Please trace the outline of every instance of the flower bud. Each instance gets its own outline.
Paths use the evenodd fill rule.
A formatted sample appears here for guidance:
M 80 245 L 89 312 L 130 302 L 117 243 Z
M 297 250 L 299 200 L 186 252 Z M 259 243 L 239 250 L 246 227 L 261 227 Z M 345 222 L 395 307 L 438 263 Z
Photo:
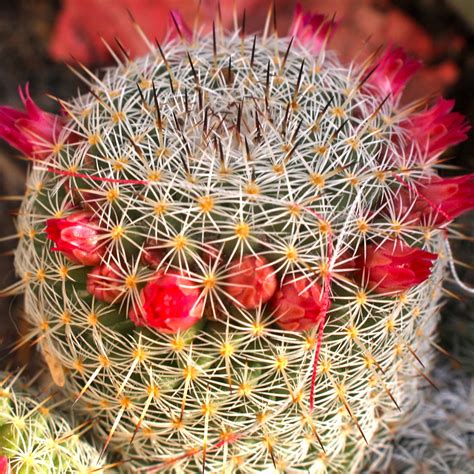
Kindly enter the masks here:
M 117 265 L 113 263 L 109 265 L 105 264 L 93 268 L 89 273 L 87 277 L 87 291 L 97 299 L 109 303 L 115 303 L 124 295 L 124 277 L 120 274 L 120 270 Z
M 302 331 L 309 330 L 317 326 L 327 309 L 327 305 L 324 299 L 321 286 L 305 277 L 299 276 L 287 276 L 283 281 L 280 289 L 276 292 L 272 302 L 274 309 L 274 314 L 278 326 L 285 330 L 292 331 Z
M 10 107 L 4 106 L 0 107 L 0 137 L 25 155 L 40 159 L 47 157 L 51 153 L 52 148 L 63 125 L 63 119 L 58 116 L 44 112 L 34 103 L 29 94 L 29 89 L 27 84 L 24 93 L 19 87 L 19 93 L 26 111 L 20 111 Z
M 101 232 L 98 223 L 93 217 L 91 213 L 84 211 L 77 211 L 63 218 L 56 218 L 47 220 L 46 225 L 46 232 L 47 236 L 55 245 L 52 250 L 61 252 L 72 261 L 88 266 L 98 265 L 105 250 L 105 246 L 100 244 Z
M 191 280 L 174 273 L 164 273 L 158 272 L 155 276 L 141 291 L 139 303 L 132 308 L 129 315 L 131 320 L 138 326 L 153 327 L 164 333 L 175 333 L 179 330 L 186 330 L 199 321 L 203 315 L 204 300 L 201 296 L 201 291 Z
M 239 305 L 247 309 L 253 309 L 266 302 L 273 296 L 277 286 L 277 280 L 274 268 L 268 263 L 264 257 L 257 257 L 249 254 L 241 259 L 237 259 L 231 262 L 229 269 L 229 276 L 226 280 L 226 291 Z
M 298 39 L 303 45 L 316 54 L 322 49 L 325 41 L 330 39 L 334 32 L 337 25 L 332 21 L 328 19 L 325 15 L 312 13 L 303 11 L 302 7 L 298 4 L 296 7 L 292 24 L 290 27 L 289 35 Z
M 417 60 L 409 58 L 400 47 L 395 49 L 387 49 L 381 58 L 376 69 L 367 81 L 380 89 L 381 95 L 385 96 L 389 94 L 396 98 L 402 93 L 406 85 L 411 78 L 421 66 L 421 62 Z
M 368 245 L 365 256 L 361 256 L 358 261 L 359 267 L 368 284 L 368 287 L 377 293 L 400 293 L 422 283 L 430 277 L 432 265 L 437 258 L 437 254 L 431 253 L 418 248 L 411 247 L 399 241 L 386 241 L 380 245 L 374 244 Z
M 440 97 L 431 108 L 419 113 L 412 115 L 400 124 L 408 131 L 410 140 L 417 144 L 424 157 L 431 158 L 444 152 L 450 147 L 455 145 L 467 139 L 467 133 L 470 128 L 464 116 L 459 113 L 451 112 L 454 105 L 454 100 L 446 100 Z
M 160 266 L 163 259 L 163 253 L 162 249 L 158 248 L 158 242 L 153 239 L 148 239 L 145 244 L 141 257 L 142 262 L 146 265 L 154 269 L 156 269 Z
M 11 472 L 11 470 L 7 456 L 0 456 L 0 474 L 10 474 Z
M 442 179 L 437 177 L 428 181 L 420 182 L 417 191 L 418 195 L 406 188 L 402 188 L 397 197 L 396 205 L 402 215 L 406 215 L 406 221 L 418 221 L 423 225 L 441 226 L 449 222 L 456 217 L 465 212 L 474 208 L 474 174 Z

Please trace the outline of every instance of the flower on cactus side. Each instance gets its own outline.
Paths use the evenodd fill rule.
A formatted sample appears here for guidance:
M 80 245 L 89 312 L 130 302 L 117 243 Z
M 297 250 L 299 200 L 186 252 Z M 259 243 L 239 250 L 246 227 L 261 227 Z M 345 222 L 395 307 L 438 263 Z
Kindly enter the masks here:
M 420 113 L 414 114 L 401 124 L 408 132 L 410 139 L 416 143 L 425 156 L 430 158 L 444 152 L 450 147 L 458 144 L 467 139 L 467 133 L 470 127 L 462 113 L 452 112 L 454 105 L 454 100 L 447 100 L 443 98 L 439 98 L 435 104 L 430 108 Z
M 400 47 L 395 49 L 387 49 L 380 59 L 376 68 L 370 77 L 369 82 L 378 88 L 383 96 L 390 95 L 397 97 L 402 93 L 406 85 L 411 78 L 418 70 L 422 65 L 421 61 L 415 59 L 409 58 Z
M 204 304 L 200 289 L 189 279 L 175 273 L 164 273 L 158 272 L 154 278 L 141 290 L 139 302 L 132 309 L 129 315 L 131 320 L 138 326 L 153 327 L 161 332 L 171 334 L 179 331 L 188 329 L 200 320 L 203 314 Z
M 277 287 L 277 280 L 274 269 L 267 261 L 264 257 L 247 255 L 241 259 L 234 260 L 229 266 L 228 272 L 230 274 L 226 281 L 225 289 L 234 302 L 246 309 L 254 309 L 270 300 L 274 293 Z
M 109 303 L 115 303 L 124 295 L 124 279 L 117 264 L 112 263 L 110 264 L 103 264 L 92 269 L 88 274 L 86 283 L 87 291 L 97 299 Z
M 30 97 L 28 84 L 24 91 L 19 87 L 19 94 L 26 111 L 17 110 L 11 107 L 5 106 L 0 106 L 0 137 L 25 155 L 40 159 L 44 158 L 50 153 L 55 140 L 63 125 L 62 119 L 59 117 L 41 110 Z
M 279 327 L 285 330 L 292 331 L 303 331 L 312 329 L 317 327 L 327 308 L 323 298 L 322 288 L 319 284 L 304 277 L 287 276 L 282 282 L 281 286 L 276 292 L 273 299 L 274 310 L 273 314 Z
M 72 261 L 88 266 L 98 265 L 105 251 L 105 247 L 101 243 L 101 233 L 98 223 L 91 213 L 84 211 L 77 211 L 65 217 L 49 219 L 46 222 L 46 232 L 47 236 L 54 244 L 52 250 L 61 252 Z
M 434 262 L 437 258 L 437 254 L 428 252 L 418 248 L 411 247 L 399 241 L 393 241 L 387 240 L 382 245 L 374 244 L 368 245 L 364 256 L 359 259 L 359 266 L 367 282 L 369 288 L 376 293 L 400 293 L 420 284 L 427 280 L 431 274 L 431 268 Z
M 324 45 L 324 42 L 329 40 L 334 33 L 336 25 L 334 21 L 329 20 L 325 15 L 319 14 L 314 14 L 303 10 L 299 3 L 296 7 L 292 25 L 291 23 L 289 34 L 297 39 L 314 53 L 318 53 Z
M 0 474 L 10 474 L 11 472 L 9 461 L 7 457 L 5 456 L 0 456 Z
M 417 195 L 406 188 L 402 188 L 397 197 L 397 206 L 407 217 L 407 221 L 412 221 L 419 222 L 423 225 L 440 226 L 449 222 L 463 213 L 474 208 L 474 174 L 450 178 L 433 178 L 427 182 L 420 182 L 416 189 Z

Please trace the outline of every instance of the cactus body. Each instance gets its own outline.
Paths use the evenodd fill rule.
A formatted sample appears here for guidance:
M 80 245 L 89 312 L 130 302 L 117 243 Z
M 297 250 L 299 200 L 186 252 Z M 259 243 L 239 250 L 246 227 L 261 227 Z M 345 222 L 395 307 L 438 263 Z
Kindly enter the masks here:
M 69 118 L 48 158 L 34 161 L 18 222 L 21 239 L 16 256 L 17 272 L 24 280 L 27 315 L 57 382 L 79 400 L 76 407 L 88 416 L 99 415 L 97 433 L 107 445 L 123 454 L 137 472 L 149 465 L 168 472 L 352 472 L 358 467 L 382 417 L 397 417 L 396 403 L 409 391 L 414 401 L 421 367 L 415 357 L 430 360 L 429 340 L 434 332 L 444 266 L 445 234 L 436 220 L 419 222 L 398 201 L 402 190 L 415 200 L 414 185 L 437 175 L 424 150 L 411 140 L 401 123 L 411 112 L 368 80 L 369 66 L 342 65 L 333 52 L 312 52 L 299 42 L 273 36 L 243 39 L 238 33 L 204 36 L 193 42 L 172 40 L 147 56 L 107 70 L 102 78 L 84 77 L 92 92 L 62 104 Z M 378 283 L 361 269 L 360 260 L 393 242 L 392 253 L 404 248 L 421 255 L 439 254 L 424 263 L 429 279 L 412 267 L 408 283 L 389 283 L 397 276 L 388 272 Z M 274 298 L 295 304 L 304 293 L 305 324 L 287 318 Z M 150 295 L 165 306 L 167 292 L 176 296 L 166 317 L 147 306 Z M 81 241 L 87 240 L 87 250 L 75 248 L 62 232 L 79 239 L 70 222 L 81 222 Z M 306 283 L 294 294 L 276 293 L 283 281 Z M 244 259 L 254 270 L 240 271 Z M 386 265 L 371 259 L 372 268 Z M 192 309 L 184 310 L 192 297 Z

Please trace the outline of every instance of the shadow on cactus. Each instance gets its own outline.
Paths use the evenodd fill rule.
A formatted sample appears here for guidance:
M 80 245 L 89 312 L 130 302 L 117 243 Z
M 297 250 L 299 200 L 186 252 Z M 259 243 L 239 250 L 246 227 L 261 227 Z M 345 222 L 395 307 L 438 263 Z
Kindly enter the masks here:
M 331 20 L 297 10 L 289 36 L 281 38 L 271 29 L 271 17 L 262 35 L 247 35 L 244 26 L 227 33 L 217 23 L 211 33 L 191 32 L 175 13 L 176 32 L 164 45 L 150 45 L 150 54 L 137 60 L 116 55 L 117 65 L 98 77 L 85 68 L 79 71 L 90 92 L 69 101 L 59 100 L 64 114 L 57 118 L 44 113 L 24 94 L 26 113 L 1 108 L 1 136 L 33 159 L 26 194 L 18 219 L 20 238 L 15 264 L 21 281 L 14 289 L 25 292 L 27 317 L 31 325 L 30 339 L 37 342 L 57 382 L 76 398 L 76 410 L 99 419 L 96 431 L 106 447 L 123 454 L 136 472 L 258 472 L 271 470 L 352 472 L 359 466 L 380 421 L 399 416 L 398 400 L 410 392 L 416 402 L 416 386 L 430 360 L 445 264 L 450 255 L 447 223 L 473 206 L 473 175 L 443 180 L 435 171 L 446 148 L 465 139 L 468 128 L 462 116 L 452 112 L 453 102 L 440 99 L 430 108 L 425 99 L 405 107 L 399 103 L 405 84 L 420 65 L 392 48 L 359 64 L 343 65 L 326 46 L 336 25 Z

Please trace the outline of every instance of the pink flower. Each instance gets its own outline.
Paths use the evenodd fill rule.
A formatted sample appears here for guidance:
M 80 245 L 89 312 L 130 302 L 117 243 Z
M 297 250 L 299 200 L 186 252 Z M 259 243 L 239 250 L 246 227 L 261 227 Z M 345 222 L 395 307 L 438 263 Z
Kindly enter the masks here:
M 372 244 L 367 246 L 366 252 L 365 256 L 360 257 L 358 263 L 360 268 L 368 283 L 368 287 L 377 293 L 400 293 L 422 283 L 429 278 L 432 266 L 438 255 L 417 248 L 413 248 L 399 241 L 385 241 L 382 245 Z
M 63 120 L 57 116 L 43 111 L 34 103 L 30 96 L 28 84 L 27 84 L 24 92 L 19 87 L 19 93 L 26 111 L 20 111 L 10 107 L 4 106 L 0 107 L 0 137 L 12 146 L 27 156 L 41 159 L 46 157 L 52 152 L 52 146 L 56 141 L 58 135 L 63 125 Z
M 273 300 L 274 312 L 277 324 L 283 329 L 290 331 L 302 331 L 314 328 L 318 325 L 327 308 L 323 300 L 322 289 L 317 283 L 311 282 L 308 278 L 294 277 L 286 277 L 283 281 L 280 289 L 276 292 Z
M 174 273 L 164 273 L 158 272 L 154 278 L 141 290 L 140 301 L 130 312 L 130 319 L 138 326 L 153 327 L 164 333 L 175 333 L 179 330 L 186 330 L 200 320 L 203 314 L 204 300 L 201 296 L 201 290 L 187 278 Z
M 53 241 L 56 246 L 51 249 L 54 251 L 59 251 L 73 261 L 88 266 L 98 265 L 101 261 L 101 258 L 105 251 L 105 247 L 100 242 L 102 233 L 97 222 L 89 212 L 85 211 L 77 211 L 64 218 L 56 218 L 47 220 L 46 225 L 46 233 L 48 238 Z
M 7 456 L 0 456 L 0 474 L 10 474 L 11 472 L 11 470 Z
M 87 276 L 87 291 L 97 299 L 109 303 L 114 303 L 120 300 L 124 293 L 124 279 L 120 272 L 119 267 L 113 263 L 109 265 L 103 264 L 92 269 Z
M 249 256 L 232 261 L 229 270 L 230 275 L 226 281 L 227 285 L 226 290 L 231 297 L 241 306 L 248 309 L 253 309 L 266 302 L 273 296 L 277 286 L 277 281 L 274 268 L 268 264 L 264 257 Z
M 432 157 L 444 152 L 451 146 L 453 146 L 467 139 L 467 133 L 470 128 L 465 118 L 462 114 L 451 112 L 454 105 L 454 100 L 446 100 L 440 97 L 437 102 L 428 110 L 413 115 L 401 124 L 408 132 L 411 139 L 417 143 L 422 152 L 428 157 Z
M 419 221 L 424 225 L 440 226 L 446 224 L 456 217 L 465 212 L 474 208 L 474 174 L 444 179 L 438 178 L 434 178 L 430 181 L 420 182 L 417 188 L 418 196 L 407 188 L 402 188 L 399 192 L 396 203 L 402 214 L 407 214 L 407 222 L 411 220 Z
M 395 49 L 387 49 L 381 58 L 376 69 L 370 77 L 369 82 L 378 87 L 384 96 L 390 94 L 396 98 L 402 93 L 409 80 L 422 65 L 421 61 L 409 58 L 400 47 Z
M 321 50 L 324 45 L 324 42 L 330 39 L 334 33 L 336 25 L 333 21 L 329 20 L 325 15 L 308 13 L 304 11 L 299 3 L 296 7 L 292 23 L 289 31 L 289 35 L 295 37 L 316 55 Z

